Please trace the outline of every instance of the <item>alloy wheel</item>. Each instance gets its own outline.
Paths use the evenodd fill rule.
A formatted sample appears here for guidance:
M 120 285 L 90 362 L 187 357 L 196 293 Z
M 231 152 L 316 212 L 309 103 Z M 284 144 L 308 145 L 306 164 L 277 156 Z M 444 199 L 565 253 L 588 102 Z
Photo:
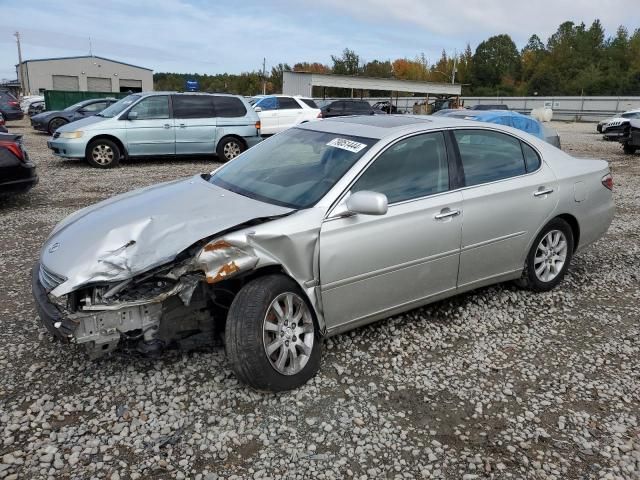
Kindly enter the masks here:
M 241 148 L 240 146 L 237 142 L 231 141 L 224 145 L 224 155 L 226 159 L 230 160 L 236 157 L 241 153 Z
M 554 280 L 561 272 L 566 262 L 568 244 L 564 233 L 559 230 L 551 230 L 543 237 L 537 247 L 534 259 L 534 268 L 536 277 L 543 282 L 549 282 Z
M 294 375 L 302 371 L 309 360 L 315 339 L 315 329 L 311 313 L 305 301 L 299 296 L 290 292 L 286 292 L 277 296 L 272 302 L 267 310 L 263 323 L 263 343 L 266 354 L 271 364 L 276 371 L 284 375 Z
M 92 158 L 97 164 L 104 165 L 108 165 L 113 161 L 114 157 L 114 153 L 112 149 L 109 145 L 102 144 L 98 144 L 93 148 L 92 153 Z

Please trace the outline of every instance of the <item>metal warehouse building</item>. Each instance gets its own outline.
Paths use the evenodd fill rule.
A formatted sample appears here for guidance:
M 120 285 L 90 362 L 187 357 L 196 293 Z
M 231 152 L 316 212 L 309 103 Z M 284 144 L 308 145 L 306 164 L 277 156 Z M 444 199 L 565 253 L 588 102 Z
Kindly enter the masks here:
M 27 60 L 16 66 L 19 80 L 24 76 L 24 86 L 27 94 L 38 94 L 48 90 L 111 92 L 136 92 L 153 90 L 153 70 L 97 56 L 67 57 Z

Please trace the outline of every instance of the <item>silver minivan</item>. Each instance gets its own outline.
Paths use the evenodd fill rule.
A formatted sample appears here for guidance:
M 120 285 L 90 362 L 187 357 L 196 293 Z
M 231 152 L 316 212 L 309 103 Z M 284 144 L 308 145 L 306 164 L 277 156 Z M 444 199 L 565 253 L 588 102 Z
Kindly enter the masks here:
M 66 158 L 85 158 L 90 165 L 99 168 L 110 168 L 116 166 L 122 158 L 135 157 L 217 154 L 221 161 L 229 161 L 261 140 L 259 117 L 243 97 L 233 95 L 190 93 L 153 92 L 131 94 L 94 116 L 70 123 L 57 129 L 47 145 L 55 155 Z

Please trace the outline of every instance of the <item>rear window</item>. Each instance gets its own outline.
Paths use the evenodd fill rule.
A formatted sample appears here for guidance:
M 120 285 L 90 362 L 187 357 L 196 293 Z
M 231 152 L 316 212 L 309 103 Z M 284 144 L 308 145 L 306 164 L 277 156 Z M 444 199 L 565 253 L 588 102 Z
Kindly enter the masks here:
M 312 108 L 317 109 L 318 107 L 314 100 L 310 99 L 299 99 L 308 106 Z
M 279 109 L 301 109 L 302 107 L 293 99 L 289 97 L 281 97 L 279 98 L 278 99 Z
M 197 95 L 176 95 L 172 97 L 174 117 L 183 119 L 196 118 L 208 118 L 215 117 L 212 98 L 211 96 Z
M 243 103 L 240 99 L 233 97 L 217 96 L 213 97 L 213 101 L 216 114 L 219 117 L 243 117 L 246 115 L 247 111 Z

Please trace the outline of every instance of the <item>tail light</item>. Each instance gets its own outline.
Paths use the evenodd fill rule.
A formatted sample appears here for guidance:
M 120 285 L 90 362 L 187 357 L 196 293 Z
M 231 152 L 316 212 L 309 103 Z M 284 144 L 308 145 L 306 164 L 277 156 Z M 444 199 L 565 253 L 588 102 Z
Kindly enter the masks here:
M 5 148 L 15 155 L 19 160 L 24 161 L 25 161 L 24 154 L 19 144 L 15 142 L 9 141 L 0 141 L 0 148 L 4 147 Z
M 321 112 L 319 112 L 317 116 L 317 118 L 323 118 L 323 113 Z
M 262 129 L 261 128 L 261 122 L 259 121 L 258 120 L 255 124 L 255 128 L 258 130 Z
M 8 105 L 13 106 L 19 106 L 19 102 L 14 100 L 10 100 L 9 102 L 8 100 Z
M 608 175 L 603 176 L 601 180 L 601 183 L 608 189 L 612 191 L 613 189 L 614 184 L 613 179 L 611 174 L 606 174 Z

